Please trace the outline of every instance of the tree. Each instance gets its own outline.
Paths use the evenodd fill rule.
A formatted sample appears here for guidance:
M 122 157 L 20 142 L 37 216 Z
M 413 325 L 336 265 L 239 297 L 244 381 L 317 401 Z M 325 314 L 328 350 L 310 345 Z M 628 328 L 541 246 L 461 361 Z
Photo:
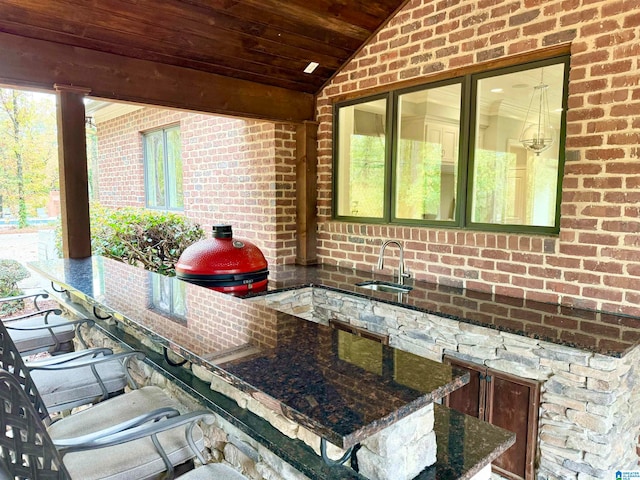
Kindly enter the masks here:
M 45 206 L 50 190 L 57 187 L 57 160 L 55 103 L 54 96 L 8 89 L 0 89 L 0 173 L 2 180 L 0 184 L 0 194 L 3 208 L 9 207 L 18 214 L 18 224 L 20 228 L 27 226 L 27 216 L 36 214 L 36 209 Z

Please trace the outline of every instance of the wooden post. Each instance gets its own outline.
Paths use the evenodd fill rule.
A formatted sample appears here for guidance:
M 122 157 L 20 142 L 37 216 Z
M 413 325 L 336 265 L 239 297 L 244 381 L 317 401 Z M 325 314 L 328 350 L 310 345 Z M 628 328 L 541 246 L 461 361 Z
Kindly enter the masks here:
M 91 90 L 84 88 L 57 84 L 53 86 L 57 93 L 57 118 L 59 157 L 59 174 L 63 254 L 64 258 L 82 258 L 91 256 L 88 181 L 85 124 L 85 114 L 84 97 Z
M 297 202 L 297 246 L 296 263 L 300 265 L 311 265 L 317 263 L 317 165 L 317 138 L 318 122 L 306 121 L 297 127 L 296 138 L 296 180 Z

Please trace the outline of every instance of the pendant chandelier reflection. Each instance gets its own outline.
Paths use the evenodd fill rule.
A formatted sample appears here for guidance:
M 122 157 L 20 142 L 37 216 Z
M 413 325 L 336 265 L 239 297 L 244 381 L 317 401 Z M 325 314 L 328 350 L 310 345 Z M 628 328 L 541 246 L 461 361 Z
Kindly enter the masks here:
M 519 140 L 525 148 L 533 152 L 538 155 L 551 147 L 554 142 L 555 132 L 550 122 L 550 116 L 547 92 L 549 85 L 543 83 L 543 72 L 541 72 L 541 83 L 535 86 L 529 105 Z

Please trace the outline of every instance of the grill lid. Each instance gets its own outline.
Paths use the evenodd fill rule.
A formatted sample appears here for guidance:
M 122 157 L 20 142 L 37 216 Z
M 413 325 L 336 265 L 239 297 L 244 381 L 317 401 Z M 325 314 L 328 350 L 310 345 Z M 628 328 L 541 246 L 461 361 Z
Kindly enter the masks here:
M 248 240 L 234 239 L 231 225 L 214 225 L 212 229 L 213 238 L 198 241 L 185 249 L 176 264 L 176 275 L 182 279 L 206 286 L 215 287 L 226 287 L 236 285 L 244 285 L 250 288 L 250 284 L 260 281 L 266 281 L 268 274 L 268 264 L 260 249 Z

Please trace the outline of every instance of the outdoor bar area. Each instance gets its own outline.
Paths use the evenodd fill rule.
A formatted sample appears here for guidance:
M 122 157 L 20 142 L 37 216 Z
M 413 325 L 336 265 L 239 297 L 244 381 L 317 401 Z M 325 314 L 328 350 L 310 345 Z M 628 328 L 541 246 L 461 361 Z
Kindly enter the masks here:
M 90 337 L 99 344 L 105 336 L 147 354 L 149 365 L 217 413 L 251 448 L 253 460 L 277 455 L 297 473 L 277 472 L 285 478 L 399 478 L 399 469 L 406 469 L 405 478 L 489 478 L 491 464 L 511 447 L 524 456 L 523 438 L 503 429 L 448 408 L 455 392 L 470 382 L 469 371 L 455 367 L 455 359 L 489 366 L 498 382 L 498 373 L 532 379 L 542 385 L 541 399 L 528 423 L 535 425 L 534 439 L 557 435 L 559 422 L 575 432 L 574 447 L 589 450 L 633 441 L 632 435 L 640 426 L 634 409 L 640 400 L 640 391 L 633 365 L 640 353 L 636 343 L 623 340 L 624 334 L 613 336 L 590 333 L 595 321 L 623 324 L 627 317 L 510 298 L 411 281 L 404 292 L 367 289 L 371 284 L 394 285 L 386 276 L 330 266 L 283 266 L 272 269 L 267 291 L 230 295 L 101 257 L 35 263 L 30 265 L 67 299 L 71 311 L 89 316 L 97 322 Z M 636 458 L 627 450 L 611 448 L 609 465 L 593 466 L 586 455 L 583 468 L 608 471 L 621 464 L 632 468 Z M 218 309 L 240 309 L 244 322 L 220 320 Z M 581 388 L 567 383 L 568 372 L 580 373 L 592 378 Z M 593 446 L 578 433 L 588 425 L 601 433 L 599 438 L 592 437 Z M 172 305 L 160 305 L 156 300 L 160 289 L 172 291 Z M 538 461 L 544 463 L 553 450 L 542 450 Z M 558 414 L 567 405 L 576 405 L 575 413 Z M 581 401 L 593 406 L 581 414 L 577 408 Z M 259 416 L 260 428 L 245 419 Z M 609 425 L 595 423 L 600 418 L 608 419 Z
M 31 131 L 47 131 L 47 143 L 22 150 L 9 146 L 30 135 L 18 135 L 18 97 L 0 106 L 1 212 L 17 212 L 28 221 L 26 198 L 54 197 L 59 217 L 47 233 L 47 248 L 12 261 L 29 269 L 37 286 L 19 298 L 22 317 L 1 319 L 0 330 L 0 479 L 74 479 L 373 480 L 631 480 L 640 470 L 640 3 L 636 0 L 102 0 L 3 0 L 0 4 L 0 88 L 49 96 L 51 112 L 30 112 Z M 185 259 L 200 246 L 225 240 L 225 251 L 194 269 Z M 238 272 L 231 261 L 249 250 L 252 256 Z M 11 251 L 26 255 L 20 239 Z M 62 398 L 72 390 L 83 399 Z M 75 365 L 82 373 L 62 372 Z
M 29 266 L 51 282 L 71 313 L 90 315 L 96 325 L 83 336 L 101 345 L 105 337 L 147 354 L 147 364 L 168 383 L 176 383 L 186 395 L 219 414 L 221 424 L 229 425 L 228 434 L 246 439 L 241 446 L 257 463 L 266 462 L 272 470 L 281 462 L 269 463 L 274 454 L 289 466 L 276 472 L 284 478 L 404 479 L 489 478 L 491 462 L 514 444 L 515 434 L 442 406 L 442 399 L 469 381 L 469 373 L 392 346 L 387 337 L 364 329 L 345 328 L 341 323 L 309 318 L 302 311 L 292 314 L 269 307 L 270 296 L 301 291 L 310 286 L 303 269 L 284 269 L 281 278 L 291 278 L 280 286 L 277 273 L 268 291 L 240 296 L 232 296 L 102 257 L 33 263 Z M 220 321 L 217 309 L 243 308 L 245 323 Z M 160 288 L 173 290 L 173 305 L 159 305 L 154 301 Z M 356 291 L 334 290 L 364 300 L 373 300 Z M 304 303 L 293 302 L 301 309 Z

